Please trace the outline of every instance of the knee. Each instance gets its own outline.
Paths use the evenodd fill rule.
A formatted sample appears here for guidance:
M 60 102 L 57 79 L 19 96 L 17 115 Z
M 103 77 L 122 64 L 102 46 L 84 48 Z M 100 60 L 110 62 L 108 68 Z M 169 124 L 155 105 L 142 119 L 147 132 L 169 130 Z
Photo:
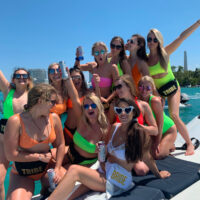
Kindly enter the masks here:
M 147 165 L 143 162 L 137 162 L 139 163 L 135 164 L 134 169 L 135 173 L 139 176 L 145 176 L 149 171 L 149 169 Z
M 75 180 L 73 181 L 78 181 L 79 179 L 79 166 L 77 165 L 71 165 L 68 170 L 67 173 L 68 174 Z
M 174 112 L 171 112 L 170 115 L 174 122 L 177 122 L 175 121 L 179 120 L 180 117 L 179 117 L 178 113 Z

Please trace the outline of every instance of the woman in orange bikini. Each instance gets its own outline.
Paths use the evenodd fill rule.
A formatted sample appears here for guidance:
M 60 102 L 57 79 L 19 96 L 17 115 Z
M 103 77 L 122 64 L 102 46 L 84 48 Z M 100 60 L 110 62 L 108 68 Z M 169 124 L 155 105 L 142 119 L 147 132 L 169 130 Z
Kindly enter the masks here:
M 136 34 L 134 35 L 132 35 L 131 39 L 128 40 L 126 45 L 126 49 L 130 51 L 130 56 L 128 57 L 128 61 L 131 68 L 131 71 L 135 86 L 135 87 L 137 91 L 137 86 L 139 81 L 141 78 L 141 77 L 149 74 L 148 69 L 146 50 L 146 45 L 145 38 L 140 35 Z
M 8 200 L 14 200 L 31 199 L 34 191 L 34 180 L 41 180 L 43 176 L 48 168 L 48 163 L 51 161 L 50 144 L 57 149 L 57 153 L 55 169 L 55 176 L 54 180 L 57 184 L 61 178 L 61 166 L 64 154 L 64 140 L 60 118 L 54 113 L 50 114 L 50 109 L 55 105 L 57 96 L 56 91 L 52 86 L 45 84 L 39 84 L 31 89 L 28 95 L 28 102 L 25 106 L 26 111 L 19 114 L 16 114 L 9 118 L 6 127 L 4 136 L 5 152 L 8 160 L 13 161 L 13 164 L 10 175 L 10 182 L 7 197 Z
M 9 163 L 5 155 L 4 148 L 4 131 L 8 118 L 15 114 L 23 111 L 24 107 L 24 106 L 27 102 L 27 96 L 28 90 L 32 88 L 32 81 L 31 81 L 29 72 L 23 68 L 19 68 L 14 71 L 12 78 L 12 83 L 9 83 L 8 81 L 0 70 L 0 90 L 2 91 L 4 98 L 3 109 L 4 115 L 0 122 L 0 175 L 0 200 L 5 200 L 4 181 Z
M 53 63 L 49 65 L 48 70 L 48 74 L 49 84 L 53 86 L 56 89 L 57 93 L 57 101 L 55 105 L 51 108 L 51 112 L 53 112 L 59 115 L 63 124 L 66 119 L 67 103 L 68 96 L 67 91 L 67 89 L 65 85 L 65 81 L 62 79 L 61 70 L 59 64 L 60 63 Z
M 68 97 L 67 104 L 67 119 L 65 122 L 64 128 L 65 144 L 68 145 L 72 142 L 74 133 L 75 133 L 77 126 L 77 122 L 78 124 L 77 118 L 73 117 L 75 116 L 75 113 L 74 108 L 72 104 L 72 100 L 69 98 Z M 82 103 L 84 96 L 89 92 L 87 88 L 84 75 L 82 71 L 76 67 L 70 69 L 70 74 L 74 85 L 78 93 L 79 99 L 80 97 L 80 102 Z

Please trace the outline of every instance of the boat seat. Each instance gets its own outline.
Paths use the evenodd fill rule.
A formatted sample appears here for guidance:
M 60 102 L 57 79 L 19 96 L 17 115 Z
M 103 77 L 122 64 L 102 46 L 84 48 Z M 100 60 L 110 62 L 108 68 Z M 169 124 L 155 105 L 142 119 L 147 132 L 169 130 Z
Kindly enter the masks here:
M 157 160 L 156 162 L 159 170 L 165 170 L 169 171 L 171 174 L 170 178 L 164 179 L 157 179 L 151 172 L 145 176 L 133 176 L 133 179 L 136 185 L 141 185 L 149 187 L 156 188 L 162 191 L 165 196 L 165 198 L 169 199 L 171 198 L 180 192 L 194 183 L 200 179 L 200 175 L 199 173 L 200 168 L 200 164 L 195 163 L 178 159 L 171 156 L 168 156 L 168 157 L 162 160 Z

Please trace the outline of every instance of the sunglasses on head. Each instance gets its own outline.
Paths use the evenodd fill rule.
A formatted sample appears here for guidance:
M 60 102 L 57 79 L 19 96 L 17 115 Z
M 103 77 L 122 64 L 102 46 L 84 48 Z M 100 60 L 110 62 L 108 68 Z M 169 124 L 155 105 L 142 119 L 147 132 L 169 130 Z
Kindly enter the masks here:
M 102 51 L 96 51 L 95 50 L 94 55 L 97 56 L 101 54 L 101 55 L 105 54 L 105 50 L 100 50 Z
M 97 107 L 98 106 L 94 103 L 90 104 L 84 104 L 83 106 L 85 110 L 88 110 L 90 106 L 92 109 L 96 109 Z
M 123 47 L 120 45 L 110 44 L 112 45 L 110 45 L 112 49 L 116 49 L 119 50 Z
M 128 38 L 127 43 L 136 44 L 136 41 L 132 40 L 133 39 L 129 39 Z
M 56 100 L 49 100 L 47 101 L 51 102 L 51 103 L 53 107 L 56 103 Z
M 122 84 L 120 84 L 113 87 L 114 92 L 115 91 L 118 89 L 121 89 L 123 87 Z
M 72 80 L 80 80 L 81 78 L 81 76 L 77 75 L 75 76 L 71 76 Z
M 120 107 L 114 107 L 114 109 L 115 113 L 119 115 L 123 113 L 121 112 L 125 112 L 127 114 L 131 113 L 133 111 L 134 107 L 133 106 L 129 106 L 129 107 L 122 108 Z
M 56 72 L 59 73 L 60 72 L 60 68 L 55 69 L 51 68 L 49 70 L 49 74 L 55 74 Z
M 141 90 L 151 91 L 152 87 L 151 89 L 151 86 L 146 86 L 146 87 L 143 85 L 141 85 L 138 87 L 140 91 Z
M 148 41 L 149 43 L 153 41 L 155 43 L 159 42 L 158 41 L 158 40 L 159 39 L 155 38 L 148 37 L 147 39 L 147 43 Z
M 27 74 L 14 74 L 13 77 L 15 79 L 21 79 L 19 78 L 28 79 L 29 77 L 29 75 Z

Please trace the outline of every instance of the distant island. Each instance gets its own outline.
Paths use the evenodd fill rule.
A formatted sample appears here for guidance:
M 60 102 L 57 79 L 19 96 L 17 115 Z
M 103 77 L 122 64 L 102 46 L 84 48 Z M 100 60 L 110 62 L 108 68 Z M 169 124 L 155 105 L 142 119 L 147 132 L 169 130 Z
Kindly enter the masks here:
M 198 68 L 195 69 L 195 71 L 191 71 L 191 70 L 184 71 L 184 67 L 182 66 L 173 66 L 171 67 L 173 72 L 181 87 L 200 87 L 200 69 Z

